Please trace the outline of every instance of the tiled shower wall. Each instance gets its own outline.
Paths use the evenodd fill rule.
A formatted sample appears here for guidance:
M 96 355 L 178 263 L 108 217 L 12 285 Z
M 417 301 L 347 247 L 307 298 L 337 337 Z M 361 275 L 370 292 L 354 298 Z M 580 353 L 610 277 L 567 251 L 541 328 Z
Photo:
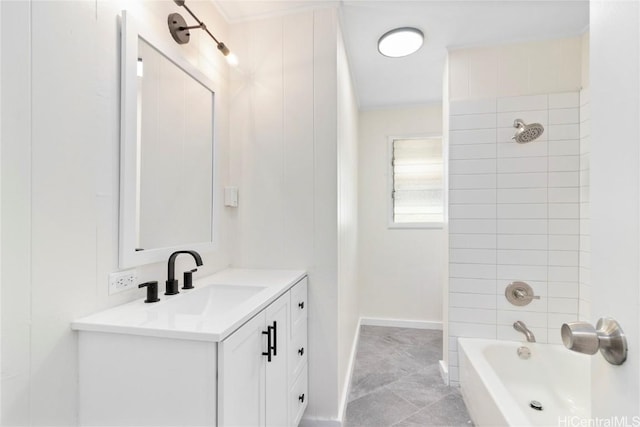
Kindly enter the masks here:
M 580 246 L 580 157 L 581 151 L 580 128 L 580 92 L 542 95 L 458 101 L 450 102 L 449 210 L 450 226 L 449 304 L 449 377 L 452 384 L 458 383 L 457 337 L 475 337 L 511 340 L 523 340 L 523 335 L 513 330 L 512 323 L 522 319 L 534 333 L 538 342 L 560 343 L 560 324 L 578 319 Z M 527 281 L 541 298 L 524 307 L 513 306 L 504 298 L 505 286 L 514 281 Z M 539 122 L 545 127 L 545 132 L 539 139 L 527 144 L 518 144 L 511 139 L 515 132 L 513 123 L 518 117 L 526 123 Z

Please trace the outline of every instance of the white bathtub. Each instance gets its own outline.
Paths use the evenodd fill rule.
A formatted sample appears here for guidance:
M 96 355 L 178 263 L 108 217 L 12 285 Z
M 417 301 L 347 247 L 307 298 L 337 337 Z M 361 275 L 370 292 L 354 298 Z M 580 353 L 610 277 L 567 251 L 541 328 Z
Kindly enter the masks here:
M 590 356 L 572 352 L 560 345 L 555 345 L 466 338 L 458 338 L 458 345 L 461 391 L 471 417 L 476 426 L 508 425 L 513 426 L 550 426 L 569 425 L 558 421 L 572 417 L 590 418 Z M 523 345 L 531 349 L 531 357 L 527 360 L 518 358 L 517 349 Z M 542 411 L 532 409 L 529 404 L 533 400 L 540 402 L 543 407 Z

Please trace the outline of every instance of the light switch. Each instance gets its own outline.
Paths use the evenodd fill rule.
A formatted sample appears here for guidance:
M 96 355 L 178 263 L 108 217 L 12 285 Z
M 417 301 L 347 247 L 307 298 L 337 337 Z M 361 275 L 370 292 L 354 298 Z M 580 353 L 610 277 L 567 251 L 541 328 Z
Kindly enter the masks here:
M 225 188 L 224 196 L 225 206 L 230 207 L 238 207 L 238 187 L 232 187 L 230 186 Z

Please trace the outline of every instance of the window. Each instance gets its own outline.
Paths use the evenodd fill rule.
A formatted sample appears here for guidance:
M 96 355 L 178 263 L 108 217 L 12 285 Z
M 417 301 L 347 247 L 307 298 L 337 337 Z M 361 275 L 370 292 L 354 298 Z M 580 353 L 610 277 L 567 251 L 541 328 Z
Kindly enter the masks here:
M 391 166 L 391 211 L 390 226 L 399 228 L 406 227 L 440 227 L 444 221 L 443 174 L 444 170 L 442 150 L 442 139 L 438 137 L 426 137 L 422 138 L 390 138 Z

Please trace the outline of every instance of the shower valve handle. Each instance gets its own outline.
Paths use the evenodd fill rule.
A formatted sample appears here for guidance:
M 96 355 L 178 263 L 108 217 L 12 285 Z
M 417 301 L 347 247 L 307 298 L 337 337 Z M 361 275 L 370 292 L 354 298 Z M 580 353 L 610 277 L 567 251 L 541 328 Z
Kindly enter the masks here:
M 533 301 L 534 299 L 539 300 L 540 296 L 534 294 L 533 290 L 530 285 L 524 282 L 516 281 L 511 283 L 506 287 L 505 292 L 505 296 L 508 301 L 512 304 L 518 306 L 523 306 L 527 305 Z
M 529 295 L 525 289 L 521 288 L 517 288 L 514 290 L 514 294 L 517 299 L 540 299 L 540 296 L 536 295 Z

